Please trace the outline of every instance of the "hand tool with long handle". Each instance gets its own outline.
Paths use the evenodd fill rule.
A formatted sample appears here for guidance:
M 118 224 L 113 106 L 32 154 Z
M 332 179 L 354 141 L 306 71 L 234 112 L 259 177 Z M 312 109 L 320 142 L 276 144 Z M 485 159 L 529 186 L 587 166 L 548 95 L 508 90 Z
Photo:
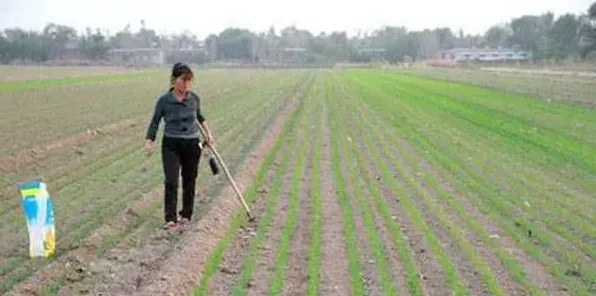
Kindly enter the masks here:
M 241 202 L 245 209 L 247 215 L 249 219 L 249 221 L 254 221 L 254 217 L 251 215 L 250 210 L 241 192 L 236 184 L 227 167 L 223 161 L 221 157 L 215 148 L 213 147 L 208 146 L 213 154 L 214 154 L 216 158 L 223 168 L 226 175 L 236 193 L 237 196 Z M 199 123 L 197 120 L 197 124 L 200 130 L 203 135 L 207 135 L 207 134 L 203 128 Z

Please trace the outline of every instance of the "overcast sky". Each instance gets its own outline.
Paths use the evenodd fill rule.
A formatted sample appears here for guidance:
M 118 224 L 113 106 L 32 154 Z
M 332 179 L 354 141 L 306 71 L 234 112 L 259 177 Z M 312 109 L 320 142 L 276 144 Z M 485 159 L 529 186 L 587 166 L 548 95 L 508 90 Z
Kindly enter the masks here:
M 569 12 L 574 13 L 584 13 L 594 0 L 450 0 L 446 1 L 428 0 L 399 1 L 395 0 L 362 0 L 358 1 L 342 0 L 246 0 L 176 0 L 170 1 L 135 0 L 0 0 L 0 28 L 14 27 L 41 30 L 48 21 L 72 26 L 81 31 L 86 27 L 108 29 L 112 35 L 130 23 L 134 32 L 140 27 L 140 20 L 144 19 L 148 28 L 156 29 L 160 33 L 179 33 L 187 29 L 202 38 L 211 33 L 217 33 L 229 26 L 243 27 L 256 31 L 264 31 L 273 24 L 278 32 L 283 27 L 293 24 L 300 28 L 307 29 L 316 34 L 323 31 L 343 30 L 352 35 L 359 29 L 369 31 L 385 25 L 402 25 L 412 30 L 442 26 L 450 27 L 456 31 L 460 28 L 469 33 L 482 33 L 492 25 L 525 14 L 538 14 L 551 10 L 557 15 Z

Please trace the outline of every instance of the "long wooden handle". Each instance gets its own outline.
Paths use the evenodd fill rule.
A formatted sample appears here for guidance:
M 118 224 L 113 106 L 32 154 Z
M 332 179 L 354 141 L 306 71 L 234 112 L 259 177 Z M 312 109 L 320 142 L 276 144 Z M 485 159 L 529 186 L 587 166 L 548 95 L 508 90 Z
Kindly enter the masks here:
M 224 162 L 223 160 L 217 151 L 214 147 L 209 147 L 211 151 L 215 156 L 218 161 L 223 168 L 225 173 L 235 192 L 237 196 L 241 202 L 244 207 L 246 212 L 249 219 L 253 219 L 252 214 L 251 216 L 250 210 L 242 194 Z M 203 128 L 199 123 L 197 120 L 197 124 L 203 135 L 207 135 Z
M 227 177 L 236 193 L 243 205 L 249 218 L 253 219 L 252 218 L 252 214 L 251 216 L 250 210 L 242 194 L 233 178 L 230 173 L 227 167 L 218 153 L 215 149 L 211 147 L 211 149 L 219 163 L 221 164 Z

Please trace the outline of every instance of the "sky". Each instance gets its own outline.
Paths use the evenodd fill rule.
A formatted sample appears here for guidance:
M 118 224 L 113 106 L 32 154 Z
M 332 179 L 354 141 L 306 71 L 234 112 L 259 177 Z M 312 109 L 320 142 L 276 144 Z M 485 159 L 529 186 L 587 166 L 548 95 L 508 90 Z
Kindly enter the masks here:
M 140 20 L 145 20 L 146 27 L 154 29 L 159 33 L 180 33 L 187 30 L 203 39 L 211 33 L 218 33 L 228 27 L 242 27 L 257 32 L 265 31 L 273 25 L 278 33 L 283 27 L 294 25 L 301 29 L 307 29 L 316 35 L 320 32 L 345 31 L 351 36 L 359 30 L 372 31 L 383 26 L 404 26 L 411 30 L 418 30 L 426 28 L 449 27 L 456 31 L 461 28 L 467 33 L 483 33 L 494 24 L 503 23 L 513 18 L 526 14 L 540 14 L 551 10 L 556 16 L 566 13 L 585 13 L 593 0 L 450 0 L 446 1 L 434 0 L 415 0 L 411 1 L 381 0 L 352 1 L 348 0 L 248 0 L 212 0 L 208 1 L 192 0 L 157 1 L 150 0 L 0 0 L 0 29 L 19 27 L 26 29 L 42 30 L 47 23 L 52 22 L 71 26 L 82 32 L 85 27 L 108 29 L 110 34 L 114 34 L 130 23 L 132 32 L 140 29 Z

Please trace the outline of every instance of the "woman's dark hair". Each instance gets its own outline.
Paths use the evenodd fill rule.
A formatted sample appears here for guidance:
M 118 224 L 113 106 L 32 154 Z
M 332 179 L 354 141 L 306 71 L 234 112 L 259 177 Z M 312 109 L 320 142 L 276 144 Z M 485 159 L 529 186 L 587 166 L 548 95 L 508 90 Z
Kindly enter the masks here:
M 179 62 L 175 63 L 172 69 L 171 77 L 170 82 L 170 87 L 169 91 L 172 91 L 174 88 L 174 84 L 176 79 L 181 76 L 186 75 L 190 76 L 192 78 L 194 75 L 192 71 L 189 66 L 183 63 Z

